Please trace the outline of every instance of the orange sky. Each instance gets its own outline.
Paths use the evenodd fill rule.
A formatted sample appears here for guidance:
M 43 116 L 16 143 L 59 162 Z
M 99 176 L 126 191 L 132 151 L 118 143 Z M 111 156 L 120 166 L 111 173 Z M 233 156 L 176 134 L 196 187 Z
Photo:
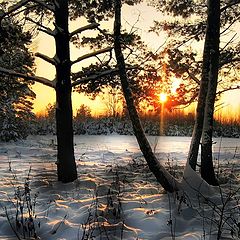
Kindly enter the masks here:
M 148 44 L 150 48 L 155 49 L 162 45 L 166 38 L 166 34 L 161 34 L 160 38 L 156 34 L 148 32 L 149 26 L 153 26 L 153 20 L 159 18 L 159 13 L 152 8 L 147 6 L 145 3 L 140 5 L 131 7 L 127 6 L 123 6 L 123 27 L 128 29 L 132 28 L 130 24 L 136 23 L 135 27 L 139 28 L 138 32 L 144 41 Z M 47 104 L 55 102 L 55 94 L 54 90 L 41 84 L 36 83 L 33 87 L 33 89 L 36 94 L 36 98 L 34 101 L 34 112 L 44 112 Z M 103 113 L 106 109 L 104 103 L 99 96 L 94 101 L 83 95 L 84 94 L 73 93 L 72 99 L 73 101 L 73 110 L 75 111 L 82 103 L 91 107 L 93 116 Z M 54 56 L 55 52 L 54 42 L 52 38 L 43 33 L 40 33 L 33 43 L 33 47 L 36 51 L 52 57 Z M 229 112 L 235 112 L 240 110 L 240 90 L 236 91 L 232 91 L 224 94 L 221 100 L 226 106 L 222 111 Z M 50 65 L 37 58 L 36 62 L 37 68 L 36 75 L 48 78 L 53 80 L 55 73 L 55 69 Z M 73 46 L 71 46 L 71 60 L 75 59 L 81 55 L 87 53 L 87 49 L 77 49 Z M 70 32 L 78 27 L 86 24 L 84 20 L 78 21 L 70 24 Z M 80 68 L 89 64 L 91 60 L 90 60 L 80 65 L 78 64 L 71 70 L 76 71 Z M 112 30 L 113 22 L 112 21 L 103 24 L 103 26 Z

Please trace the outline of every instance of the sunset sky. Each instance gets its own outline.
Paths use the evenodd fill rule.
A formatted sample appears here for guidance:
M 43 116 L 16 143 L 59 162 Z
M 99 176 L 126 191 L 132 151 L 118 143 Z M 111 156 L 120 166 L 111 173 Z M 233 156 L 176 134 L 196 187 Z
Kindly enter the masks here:
M 130 29 L 132 24 L 136 23 L 135 27 L 139 28 L 138 32 L 144 41 L 148 44 L 151 49 L 158 49 L 162 45 L 166 38 L 166 36 L 163 32 L 160 37 L 153 33 L 148 32 L 149 27 L 153 25 L 153 20 L 157 20 L 161 17 L 160 13 L 145 4 L 141 4 L 133 7 L 125 6 L 123 8 L 123 28 Z M 36 94 L 36 100 L 34 100 L 34 112 L 39 113 L 44 112 L 47 104 L 55 102 L 55 94 L 54 90 L 50 88 L 37 83 L 33 87 L 33 89 Z M 89 99 L 88 97 L 78 93 L 73 93 L 72 100 L 73 98 L 73 110 L 75 111 L 82 104 L 90 106 L 92 110 L 92 115 L 97 115 L 103 113 L 105 110 L 105 105 L 99 96 L 94 101 Z M 53 57 L 55 52 L 54 42 L 52 38 L 43 33 L 40 33 L 33 43 L 33 49 L 46 55 Z M 240 90 L 225 93 L 220 100 L 226 106 L 223 110 L 227 113 L 232 112 L 239 114 L 240 104 Z M 54 79 L 55 69 L 50 65 L 37 58 L 36 62 L 37 68 L 36 75 L 52 79 Z M 71 46 L 71 60 L 75 59 L 84 54 L 88 53 L 88 49 L 77 49 L 73 46 Z M 70 31 L 86 24 L 86 22 L 82 19 L 70 24 Z M 87 66 L 92 59 L 84 62 L 84 65 L 75 64 L 72 70 L 76 71 L 83 66 Z M 109 21 L 108 23 L 102 25 L 112 31 L 113 25 L 113 21 Z M 199 47 L 204 44 L 200 43 Z

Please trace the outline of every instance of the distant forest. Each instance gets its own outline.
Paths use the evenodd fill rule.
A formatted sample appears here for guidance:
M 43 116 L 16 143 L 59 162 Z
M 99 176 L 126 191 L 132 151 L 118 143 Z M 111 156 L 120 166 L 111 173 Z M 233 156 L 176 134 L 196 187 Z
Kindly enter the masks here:
M 108 135 L 112 134 L 127 135 L 133 135 L 132 125 L 127 112 L 116 113 L 110 112 L 98 117 L 92 116 L 90 108 L 84 105 L 81 105 L 77 112 L 76 116 L 73 119 L 73 124 L 74 134 L 79 135 Z M 173 136 L 191 136 L 193 130 L 195 114 L 193 113 L 186 113 L 182 110 L 169 111 L 167 109 L 164 115 L 164 122 L 161 124 L 159 111 L 151 112 L 139 112 L 143 127 L 147 135 L 158 136 L 158 135 Z M 49 104 L 44 115 L 36 116 L 31 125 L 31 134 L 38 135 L 56 134 L 55 117 L 55 106 Z M 214 137 L 229 137 L 240 138 L 240 122 L 238 118 L 228 118 L 225 116 L 218 115 L 214 121 Z M 162 125 L 163 133 L 160 132 L 161 126 Z

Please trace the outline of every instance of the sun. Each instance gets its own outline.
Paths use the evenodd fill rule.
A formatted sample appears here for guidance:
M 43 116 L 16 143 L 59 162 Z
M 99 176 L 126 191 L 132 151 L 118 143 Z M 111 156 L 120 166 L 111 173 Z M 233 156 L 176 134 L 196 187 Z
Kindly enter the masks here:
M 159 94 L 159 100 L 161 103 L 165 103 L 167 100 L 167 94 L 163 92 Z

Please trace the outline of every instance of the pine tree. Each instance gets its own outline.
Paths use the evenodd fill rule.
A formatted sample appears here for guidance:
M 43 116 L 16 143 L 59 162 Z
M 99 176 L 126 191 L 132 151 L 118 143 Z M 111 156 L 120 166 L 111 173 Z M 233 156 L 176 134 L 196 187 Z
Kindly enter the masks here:
M 9 76 L 1 75 L 0 76 L 0 86 L 1 90 L 0 95 L 0 139 L 6 141 L 15 140 L 27 137 L 30 131 L 30 124 L 33 119 L 34 115 L 32 112 L 33 106 L 32 100 L 35 98 L 35 94 L 31 91 L 30 86 L 33 83 L 20 78 Z M 32 74 L 34 69 L 34 58 L 28 47 L 31 43 L 31 34 L 28 32 L 24 32 L 22 26 L 10 18 L 8 18 L 3 20 L 0 31 L 0 67 L 11 69 L 26 74 Z

